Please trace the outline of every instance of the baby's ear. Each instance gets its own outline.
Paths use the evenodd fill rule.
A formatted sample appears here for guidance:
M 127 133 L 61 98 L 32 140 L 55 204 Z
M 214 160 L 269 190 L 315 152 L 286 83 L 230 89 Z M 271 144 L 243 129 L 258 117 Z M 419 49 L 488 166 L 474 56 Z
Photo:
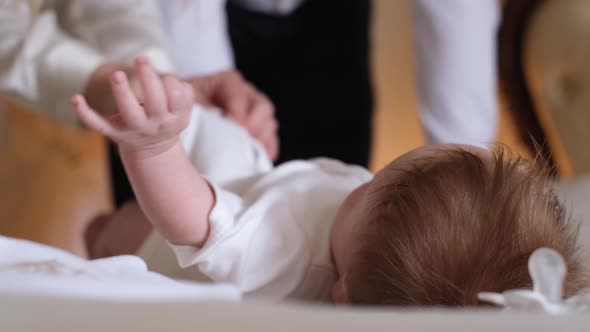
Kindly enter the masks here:
M 331 292 L 331 297 L 334 304 L 341 305 L 345 305 L 351 303 L 348 295 L 348 291 L 346 283 L 346 274 L 343 275 L 339 277 L 339 278 L 333 286 Z

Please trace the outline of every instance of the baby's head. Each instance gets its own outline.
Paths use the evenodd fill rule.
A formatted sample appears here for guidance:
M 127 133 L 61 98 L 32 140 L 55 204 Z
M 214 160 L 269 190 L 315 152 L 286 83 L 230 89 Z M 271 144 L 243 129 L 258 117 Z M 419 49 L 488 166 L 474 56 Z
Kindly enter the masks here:
M 568 223 L 562 207 L 555 197 L 546 169 L 520 159 L 508 159 L 502 151 L 494 152 L 466 145 L 435 145 L 414 150 L 393 161 L 377 174 L 372 181 L 360 187 L 348 196 L 338 212 L 332 231 L 332 253 L 340 277 L 332 291 L 333 300 L 338 303 L 381 305 L 434 305 L 463 306 L 480 304 L 477 297 L 478 292 L 500 292 L 510 289 L 533 287 L 527 268 L 528 259 L 532 252 L 541 247 L 551 247 L 564 257 L 568 268 L 564 291 L 566 295 L 572 295 L 583 287 L 584 275 L 576 251 L 577 228 Z

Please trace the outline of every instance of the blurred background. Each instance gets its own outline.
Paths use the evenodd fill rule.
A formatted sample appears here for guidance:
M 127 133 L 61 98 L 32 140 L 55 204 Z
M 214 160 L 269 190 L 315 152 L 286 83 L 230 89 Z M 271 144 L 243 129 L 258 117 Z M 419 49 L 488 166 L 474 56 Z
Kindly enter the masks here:
M 582 56 L 588 47 L 586 23 L 590 21 L 590 2 L 585 0 L 506 1 L 504 20 L 498 34 L 503 38 L 499 43 L 500 78 L 498 98 L 500 114 L 497 142 L 505 144 L 517 153 L 530 157 L 534 155 L 531 140 L 535 141 L 549 153 L 560 177 L 566 179 L 585 173 L 587 109 L 583 106 L 590 104 L 590 90 L 585 91 L 590 74 L 579 71 L 590 58 Z M 32 240 L 62 248 L 82 255 L 84 251 L 81 235 L 88 221 L 98 214 L 112 209 L 106 142 L 96 134 L 75 130 L 30 109 L 15 99 L 0 93 L 2 105 L 0 116 L 0 234 Z M 374 135 L 369 167 L 375 172 L 401 154 L 427 142 L 417 112 L 416 84 L 411 0 L 374 0 L 372 29 L 372 69 L 375 94 Z

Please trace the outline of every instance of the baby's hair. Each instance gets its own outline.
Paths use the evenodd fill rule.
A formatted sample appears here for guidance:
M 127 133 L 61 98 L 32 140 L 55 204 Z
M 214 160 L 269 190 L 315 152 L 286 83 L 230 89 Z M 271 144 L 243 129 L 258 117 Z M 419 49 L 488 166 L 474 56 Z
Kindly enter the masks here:
M 540 247 L 551 247 L 563 256 L 568 268 L 564 289 L 565 296 L 571 296 L 583 288 L 586 281 L 580 262 L 576 243 L 578 228 L 566 218 L 565 211 L 555 195 L 548 171 L 542 162 L 529 162 L 521 158 L 511 158 L 504 149 L 498 148 L 489 160 L 461 148 L 441 153 L 432 158 L 420 160 L 411 169 L 381 172 L 365 196 L 367 227 L 360 236 L 361 240 L 352 265 L 346 276 L 346 285 L 350 302 L 357 304 L 388 305 L 425 305 L 464 306 L 484 304 L 477 299 L 478 292 L 499 292 L 511 289 L 533 288 L 527 265 L 530 254 Z

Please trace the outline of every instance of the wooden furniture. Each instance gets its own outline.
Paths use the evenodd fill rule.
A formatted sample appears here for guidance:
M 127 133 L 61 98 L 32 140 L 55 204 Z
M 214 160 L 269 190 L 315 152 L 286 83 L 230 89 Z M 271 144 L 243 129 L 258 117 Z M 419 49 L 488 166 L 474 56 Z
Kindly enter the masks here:
M 31 111 L 25 106 L 19 104 L 3 96 L 0 100 L 0 189 L 0 235 L 27 239 L 59 247 L 83 256 L 85 252 L 81 234 L 88 221 L 96 215 L 109 209 L 109 192 L 103 140 L 95 134 L 68 128 L 37 113 Z
M 499 36 L 500 51 L 499 56 L 501 85 L 508 102 L 508 108 L 514 116 L 522 139 L 530 148 L 534 150 L 533 140 L 540 144 L 543 155 L 554 163 L 562 177 L 590 173 L 590 150 L 587 146 L 590 141 L 590 67 L 590 44 L 587 39 L 590 28 L 590 2 L 586 0 L 508 0 L 505 4 L 503 21 Z

